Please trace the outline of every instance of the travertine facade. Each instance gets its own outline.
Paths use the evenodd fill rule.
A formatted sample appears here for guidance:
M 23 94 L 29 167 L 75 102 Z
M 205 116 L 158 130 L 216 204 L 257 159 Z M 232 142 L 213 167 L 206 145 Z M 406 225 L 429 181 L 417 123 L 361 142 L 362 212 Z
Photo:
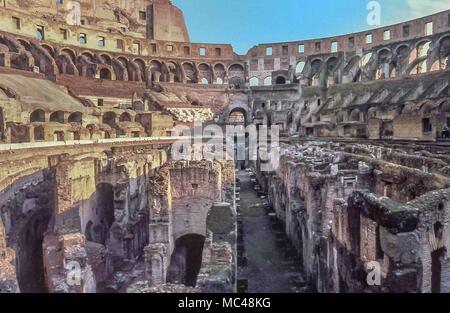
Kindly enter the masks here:
M 300 269 L 313 289 L 322 292 L 450 292 L 448 224 L 450 173 L 446 124 L 450 126 L 450 11 L 383 28 L 325 39 L 257 45 L 245 55 L 237 55 L 230 44 L 191 43 L 182 12 L 168 0 L 108 1 L 5 0 L 0 10 L 0 292 L 138 292 L 179 290 L 225 292 L 236 292 L 236 206 L 235 173 L 233 161 L 178 161 L 171 159 L 173 129 L 179 125 L 192 127 L 197 120 L 205 123 L 280 126 L 282 141 L 280 167 L 272 172 L 261 172 L 261 162 L 239 162 L 235 165 L 253 167 L 272 207 L 301 260 Z M 382 271 L 381 286 L 368 286 L 366 277 L 375 260 Z

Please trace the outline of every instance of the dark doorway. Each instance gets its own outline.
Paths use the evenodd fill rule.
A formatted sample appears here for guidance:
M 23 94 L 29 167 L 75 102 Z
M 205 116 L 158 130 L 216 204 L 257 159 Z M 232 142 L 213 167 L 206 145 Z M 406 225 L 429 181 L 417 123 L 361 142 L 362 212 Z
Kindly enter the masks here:
M 432 266 L 431 268 L 432 272 L 431 283 L 432 293 L 440 293 L 441 291 L 442 269 L 442 264 L 444 260 L 446 254 L 446 250 L 445 248 L 441 248 L 441 249 L 435 251 L 431 253 L 432 262 Z
M 180 282 L 185 284 L 186 286 L 195 287 L 197 282 L 197 277 L 201 269 L 203 249 L 205 241 L 205 237 L 197 234 L 189 234 L 177 239 L 175 243 L 175 248 L 173 253 L 169 270 L 169 280 L 172 282 Z
M 19 249 L 17 249 L 17 274 L 20 291 L 23 293 L 44 293 L 48 292 L 45 277 L 43 259 L 43 246 L 42 248 L 44 234 L 47 230 L 48 224 L 51 216 L 40 211 L 29 220 L 20 236 Z

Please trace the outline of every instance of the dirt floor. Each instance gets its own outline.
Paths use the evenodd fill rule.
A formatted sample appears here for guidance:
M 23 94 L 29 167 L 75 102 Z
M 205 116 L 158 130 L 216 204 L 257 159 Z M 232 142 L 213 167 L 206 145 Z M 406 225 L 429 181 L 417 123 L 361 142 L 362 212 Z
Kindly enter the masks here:
M 302 280 L 299 270 L 299 266 L 296 259 L 287 257 L 285 253 L 284 248 L 277 246 L 277 236 L 275 231 L 271 225 L 271 221 L 265 208 L 267 201 L 261 198 L 254 189 L 254 184 L 251 180 L 250 172 L 240 171 L 238 175 L 240 182 L 240 218 L 242 222 L 244 251 L 243 254 L 247 259 L 247 266 L 238 265 L 238 286 L 240 281 L 248 280 L 248 293 L 290 293 L 299 292 L 298 285 L 298 279 Z

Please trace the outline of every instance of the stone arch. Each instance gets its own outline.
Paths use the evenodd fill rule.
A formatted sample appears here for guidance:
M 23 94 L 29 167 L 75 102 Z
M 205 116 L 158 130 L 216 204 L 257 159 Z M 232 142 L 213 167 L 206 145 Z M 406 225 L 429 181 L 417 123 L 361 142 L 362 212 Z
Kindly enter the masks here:
M 330 79 L 331 78 L 330 84 L 335 84 L 339 83 L 339 78 L 337 69 L 339 65 L 339 61 L 337 57 L 333 56 L 334 57 L 331 57 L 326 60 L 326 65 L 327 75 Z
M 167 75 L 166 80 L 168 82 L 181 83 L 182 81 L 180 78 L 180 72 L 179 68 L 178 63 L 174 62 L 175 61 L 172 61 L 165 63 L 167 70 L 168 77 Z
M 199 73 L 203 83 L 205 78 L 206 79 L 208 83 L 212 81 L 212 76 L 211 69 L 210 65 L 209 65 L 205 63 L 200 63 L 198 66 Z
M 450 35 L 448 35 L 441 38 L 438 43 L 439 58 L 438 59 L 439 65 L 439 69 L 442 70 L 450 69 Z
M 107 68 L 102 68 L 101 70 L 100 68 L 99 74 L 99 78 L 102 79 L 110 80 L 112 79 L 112 75 L 111 71 Z
M 196 76 L 196 72 L 193 64 L 189 62 L 184 62 L 182 65 L 184 72 L 184 73 L 186 80 L 187 83 L 196 83 L 197 81 Z
M 168 276 L 168 282 L 180 282 L 187 286 L 195 287 L 197 282 L 197 278 L 201 268 L 202 262 L 203 250 L 206 238 L 202 235 L 196 234 L 187 234 L 180 237 L 175 240 L 175 247 L 171 257 Z
M 349 121 L 353 121 L 357 122 L 361 121 L 361 119 L 360 110 L 356 108 L 352 110 L 349 113 L 348 118 L 349 116 Z
M 383 79 L 390 78 L 391 76 L 391 72 L 392 68 L 391 64 L 392 54 L 391 50 L 387 48 L 384 48 L 380 49 L 377 55 L 377 63 L 376 79 Z
M 250 78 L 249 82 L 250 86 L 259 86 L 259 79 L 257 77 L 253 77 L 251 78 Z
M 53 59 L 54 57 L 55 59 L 55 50 L 53 49 L 54 48 L 46 44 L 41 44 L 41 47 L 47 51 Z
M 50 116 L 50 122 L 54 122 L 63 124 L 64 122 L 64 112 L 62 111 L 55 111 L 57 112 L 53 112 Z
M 236 125 L 236 124 L 241 125 L 247 125 L 247 113 L 245 109 L 240 107 L 237 107 L 230 111 L 228 118 L 228 123 Z
M 112 59 L 113 59 L 110 55 L 105 53 L 101 53 L 99 56 L 100 60 L 102 63 L 107 65 L 112 66 Z
M 82 113 L 80 112 L 74 112 L 69 115 L 68 120 L 69 123 L 75 123 L 82 124 Z
M 39 122 L 45 122 L 45 111 L 41 109 L 36 109 L 38 110 L 34 110 L 30 115 L 30 123 Z
M 109 125 L 111 128 L 115 128 L 116 126 L 116 122 L 117 116 L 115 112 L 106 112 L 105 114 L 104 112 L 102 119 L 102 123 Z
M 284 75 L 280 75 L 276 77 L 275 82 L 276 85 L 282 85 L 286 84 L 286 77 L 282 76 Z
M 303 60 L 302 60 L 298 62 L 296 66 L 295 71 L 296 76 L 298 76 L 302 74 L 305 68 L 306 64 L 307 63 Z
M 225 82 L 226 72 L 225 65 L 221 63 L 216 63 L 213 68 L 215 79 L 216 77 L 216 84 L 223 84 L 224 80 Z M 223 83 L 219 83 L 219 78 L 222 82 Z
M 241 89 L 244 87 L 245 79 L 245 70 L 243 65 L 236 63 L 231 65 L 230 66 L 228 70 L 229 74 L 229 83 L 232 89 L 233 88 L 237 89 Z
M 272 84 L 272 78 L 273 77 L 269 76 L 265 78 L 264 81 L 264 86 L 271 86 Z
M 125 112 L 124 112 L 120 115 L 119 120 L 121 122 L 131 122 L 132 120 L 131 115 L 129 113 Z
M 132 61 L 138 66 L 139 72 L 139 76 L 141 81 L 146 81 L 146 71 L 147 73 L 146 67 L 147 67 L 145 62 L 144 60 L 140 58 L 137 58 Z
M 150 69 L 152 77 L 152 81 L 157 82 L 163 81 L 162 64 L 160 61 L 156 60 L 152 60 L 150 64 Z
M 95 58 L 94 56 L 91 52 L 87 51 L 85 51 L 81 53 L 80 56 L 82 56 L 86 57 L 88 61 L 92 63 L 97 63 L 95 62 Z
M 68 55 L 74 64 L 75 64 L 76 60 L 76 53 L 72 50 L 68 48 L 63 48 L 62 50 L 61 48 L 60 54 L 64 54 Z

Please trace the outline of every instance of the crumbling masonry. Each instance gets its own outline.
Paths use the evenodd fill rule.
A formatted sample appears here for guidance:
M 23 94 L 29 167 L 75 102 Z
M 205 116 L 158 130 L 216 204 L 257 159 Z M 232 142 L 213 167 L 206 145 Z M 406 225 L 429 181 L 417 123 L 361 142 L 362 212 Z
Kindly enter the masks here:
M 304 277 L 310 289 L 321 292 L 450 292 L 449 231 L 450 193 L 450 134 L 444 127 L 450 124 L 450 11 L 368 31 L 322 39 L 256 45 L 244 55 L 235 54 L 231 45 L 191 43 L 182 12 L 168 0 L 104 1 L 5 0 L 0 9 L 0 292 L 237 292 L 237 262 L 244 257 L 236 251 L 240 218 L 235 169 L 252 168 L 270 213 L 276 217 L 295 252 L 296 268 Z M 269 172 L 261 170 L 265 160 L 252 161 L 248 154 L 245 161 L 174 160 L 175 126 L 193 127 L 195 121 L 222 126 L 254 124 L 259 131 L 264 126 L 280 128 L 280 166 Z M 371 284 L 369 278 L 379 267 L 380 283 Z

